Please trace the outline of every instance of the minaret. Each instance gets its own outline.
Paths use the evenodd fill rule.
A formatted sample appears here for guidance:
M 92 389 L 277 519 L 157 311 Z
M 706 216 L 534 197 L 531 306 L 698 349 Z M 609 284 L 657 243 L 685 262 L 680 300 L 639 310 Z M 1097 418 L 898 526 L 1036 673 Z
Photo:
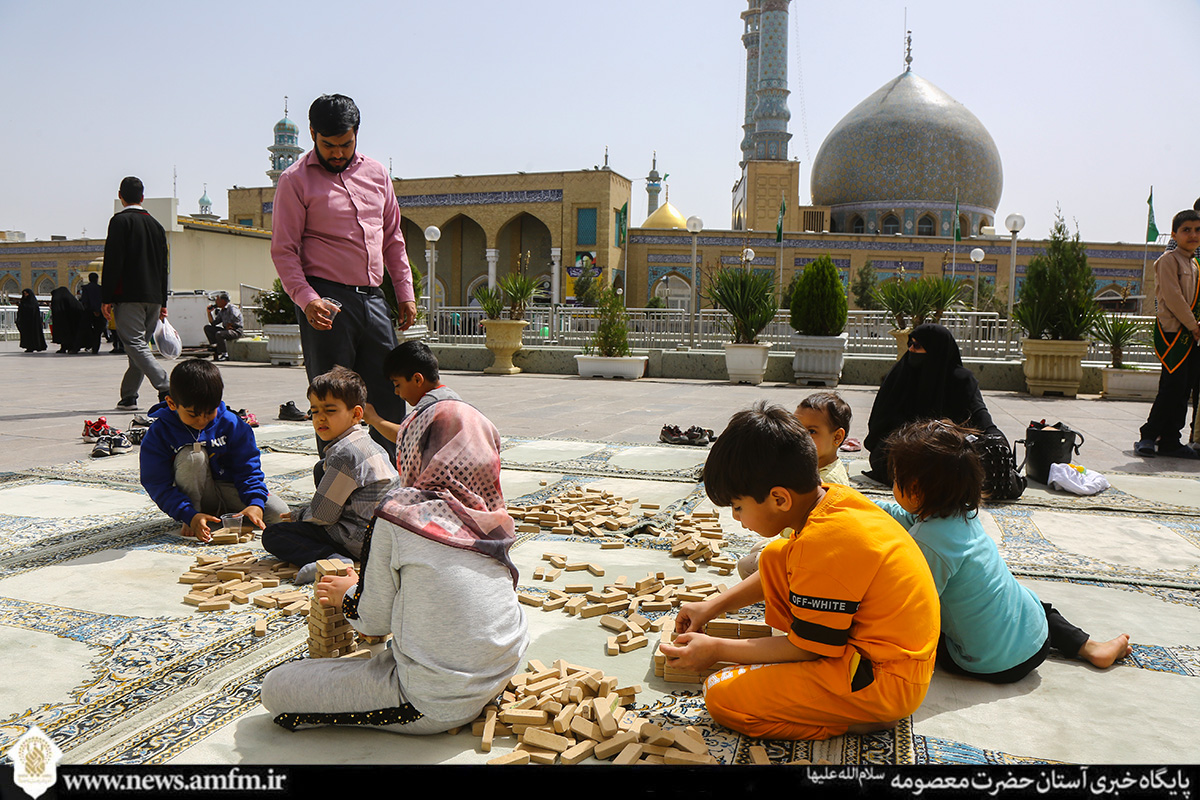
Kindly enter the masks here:
M 754 137 L 755 129 L 754 114 L 757 103 L 757 95 L 759 76 L 759 48 L 760 0 L 748 0 L 749 8 L 741 14 L 744 24 L 742 40 L 747 52 L 744 121 L 743 127 L 744 135 L 741 145 L 742 155 L 741 167 L 747 161 L 754 158 Z
M 648 204 L 647 217 L 654 213 L 658 206 L 658 196 L 661 191 L 661 183 L 662 177 L 658 172 L 656 168 L 656 150 L 652 159 L 652 168 L 646 178 L 646 189 L 648 196 Z
M 755 125 L 753 158 L 759 160 L 788 160 L 787 150 L 791 135 L 787 130 L 790 113 L 787 106 L 788 91 L 787 84 L 788 7 L 791 0 L 759 0 L 759 31 L 757 100 L 753 115 Z M 752 8 L 756 0 L 750 0 Z
M 274 127 L 274 143 L 269 148 L 271 168 L 266 174 L 270 177 L 273 186 L 277 185 L 279 175 L 303 153 L 303 149 L 299 145 L 299 127 L 287 117 L 287 96 L 285 102 L 284 117 Z
M 212 203 L 207 194 L 207 187 L 204 183 L 204 192 L 199 201 L 199 210 L 201 215 L 212 215 Z

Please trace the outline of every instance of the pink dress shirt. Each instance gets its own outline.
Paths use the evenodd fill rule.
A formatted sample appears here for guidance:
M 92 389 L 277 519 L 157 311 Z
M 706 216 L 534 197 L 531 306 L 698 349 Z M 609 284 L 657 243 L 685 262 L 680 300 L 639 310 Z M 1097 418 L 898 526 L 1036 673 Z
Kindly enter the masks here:
M 381 286 L 386 265 L 399 302 L 414 300 L 411 272 L 400 223 L 400 211 L 389 175 L 379 162 L 356 153 L 353 161 L 342 173 L 330 173 L 318 161 L 315 151 L 311 151 L 281 174 L 274 199 L 271 255 L 285 291 L 301 309 L 320 297 L 305 278 L 314 277 L 354 286 Z

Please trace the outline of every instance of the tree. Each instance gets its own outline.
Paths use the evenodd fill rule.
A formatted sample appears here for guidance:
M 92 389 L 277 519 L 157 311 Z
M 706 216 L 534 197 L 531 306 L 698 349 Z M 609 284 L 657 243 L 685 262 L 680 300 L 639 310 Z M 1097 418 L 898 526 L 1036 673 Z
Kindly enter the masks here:
M 867 261 L 857 272 L 850 288 L 856 304 L 859 309 L 866 310 L 877 310 L 882 308 L 874 294 L 879 282 L 872 261 Z

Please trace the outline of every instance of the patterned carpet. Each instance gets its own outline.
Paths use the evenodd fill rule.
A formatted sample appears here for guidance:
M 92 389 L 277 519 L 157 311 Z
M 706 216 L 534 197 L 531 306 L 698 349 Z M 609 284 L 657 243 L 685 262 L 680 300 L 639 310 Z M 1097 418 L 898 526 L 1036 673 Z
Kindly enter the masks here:
M 54 738 L 69 763 L 128 764 L 197 763 L 479 763 L 487 759 L 470 733 L 413 739 L 366 731 L 320 730 L 290 734 L 272 725 L 256 699 L 261 677 L 271 667 L 302 655 L 306 631 L 302 617 L 288 617 L 250 605 L 204 615 L 183 604 L 179 578 L 200 547 L 179 537 L 138 486 L 136 455 L 0 475 L 0 670 L 0 753 L 34 722 Z M 1177 709 L 1200 707 L 1200 507 L 1200 484 L 1189 478 L 1161 478 L 1153 484 L 1111 475 L 1115 488 L 1098 498 L 1076 498 L 1034 489 L 1018 502 L 989 508 L 983 521 L 1019 578 L 1099 639 L 1127 630 L 1135 641 L 1133 656 L 1105 673 L 1055 656 L 1018 685 L 994 687 L 938 674 L 924 706 L 892 732 L 812 743 L 750 741 L 712 723 L 696 688 L 654 678 L 649 648 L 609 658 L 603 654 L 605 631 L 592 621 L 529 609 L 532 642 L 527 657 L 589 665 L 643 687 L 636 709 L 666 725 L 692 724 L 704 731 L 711 751 L 722 763 L 747 763 L 749 746 L 762 743 L 776 763 L 804 759 L 844 764 L 1176 763 L 1195 759 Z M 513 502 L 530 503 L 580 484 L 662 505 L 655 523 L 669 530 L 675 510 L 712 509 L 697 479 L 705 448 L 509 438 L 503 445 L 505 495 Z M 523 535 L 513 551 L 525 591 L 544 591 L 548 585 L 530 578 L 546 550 L 587 557 L 607 570 L 594 584 L 660 571 L 684 574 L 663 539 L 635 534 L 626 549 L 600 551 L 595 541 L 544 534 Z M 292 426 L 265 426 L 259 436 L 269 488 L 294 505 L 307 501 L 315 452 L 312 437 Z M 1073 721 L 1098 708 L 1121 717 L 1121 731 L 1097 733 Z M 719 515 L 733 554 L 744 552 L 755 540 L 722 509 Z M 269 622 L 266 638 L 249 635 L 259 617 Z M 258 548 L 258 544 L 205 549 L 218 554 Z M 889 493 L 863 483 L 869 497 Z M 497 753 L 514 740 L 499 740 Z

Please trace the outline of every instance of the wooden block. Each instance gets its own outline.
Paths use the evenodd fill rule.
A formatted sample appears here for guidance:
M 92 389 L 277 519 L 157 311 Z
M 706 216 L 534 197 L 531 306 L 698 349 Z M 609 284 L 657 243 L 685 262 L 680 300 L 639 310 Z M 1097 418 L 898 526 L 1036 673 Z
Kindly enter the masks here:
M 564 586 L 564 591 L 570 594 L 585 594 L 592 591 L 594 587 L 590 584 L 568 584 Z
M 609 636 L 606 641 L 606 647 L 605 651 L 607 656 L 614 656 L 620 654 L 620 646 L 615 636 Z
M 628 731 L 625 731 L 597 744 L 594 751 L 594 756 L 601 760 L 608 760 L 622 751 L 628 744 L 636 742 L 636 734 Z
M 625 547 L 625 543 L 621 541 L 608 541 L 601 543 L 601 550 L 618 549 L 622 549 Z
M 749 753 L 752 764 L 759 765 L 769 765 L 771 762 L 765 747 L 758 745 L 754 745 L 749 748 Z
M 599 742 L 605 738 L 596 724 L 584 718 L 583 713 L 578 713 L 571 719 L 569 730 L 582 737 Z
M 198 611 L 205 612 L 227 610 L 230 608 L 230 600 L 209 600 L 198 604 Z
M 578 615 L 582 618 L 590 618 L 604 614 L 612 609 L 609 605 L 601 604 L 594 604 L 582 607 L 578 611 Z
M 607 703 L 597 699 L 594 703 L 596 720 L 596 724 L 601 734 L 604 739 L 610 739 L 617 735 L 619 729 L 611 709 Z
M 307 606 L 307 602 L 303 600 L 299 600 L 294 602 L 287 606 L 281 609 L 281 613 L 286 616 L 289 616 L 301 613 L 305 611 Z
M 518 592 L 518 599 L 521 604 L 537 607 L 541 607 L 543 602 L 542 597 L 522 592 Z
M 560 763 L 571 765 L 576 764 L 591 756 L 597 744 L 595 740 L 587 739 L 576 744 L 564 751 L 560 756 Z
M 712 764 L 717 763 L 715 759 L 707 753 L 699 754 L 669 748 L 663 756 L 664 763 L 676 765 L 689 765 Z
M 546 724 L 549 720 L 549 716 L 547 712 L 539 710 L 523 709 L 504 709 L 499 712 L 499 721 L 510 724 L 517 724 L 540 725 Z
M 521 737 L 521 741 L 534 747 L 561 753 L 570 747 L 572 743 L 565 737 L 534 727 L 526 730 Z
M 498 757 L 485 762 L 490 765 L 505 765 L 516 764 L 522 765 L 530 763 L 530 753 L 526 751 L 521 751 L 515 750 L 512 752 Z
M 599 577 L 605 575 L 605 570 L 598 565 L 591 563 L 586 564 L 586 568 L 589 572 L 595 576 Z
M 267 623 L 266 619 L 257 619 L 253 629 L 253 635 L 256 637 L 264 637 L 267 633 Z
M 643 752 L 643 746 L 635 741 L 625 746 L 619 753 L 612 763 L 619 765 L 628 765 L 636 763 L 641 757 Z
M 540 607 L 545 611 L 554 611 L 567 605 L 569 601 L 566 597 L 559 597 L 561 598 L 548 599 L 541 602 Z
M 628 624 L 625 619 L 611 615 L 603 615 L 599 621 L 602 626 L 610 630 L 618 632 L 624 631 L 628 628 Z
M 565 733 L 570 730 L 570 725 L 578 708 L 577 704 L 571 703 L 564 704 L 552 723 L 552 727 L 555 732 L 560 734 Z

